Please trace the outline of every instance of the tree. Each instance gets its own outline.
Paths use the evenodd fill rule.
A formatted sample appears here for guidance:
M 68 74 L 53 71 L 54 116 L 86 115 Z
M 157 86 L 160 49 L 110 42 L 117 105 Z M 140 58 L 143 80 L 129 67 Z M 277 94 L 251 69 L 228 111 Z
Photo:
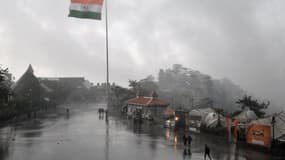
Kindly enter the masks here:
M 139 83 L 135 80 L 129 80 L 129 87 L 130 87 L 133 94 L 135 95 L 139 94 L 140 88 Z
M 131 98 L 133 98 L 133 94 L 132 91 L 129 90 L 129 89 L 118 86 L 112 86 L 111 89 L 111 95 L 112 103 L 113 101 L 115 105 L 122 106 L 125 101 Z
M 156 81 L 155 83 L 155 78 L 151 75 L 148 76 L 144 79 L 143 79 L 138 82 L 140 87 L 140 91 L 139 91 L 141 95 L 146 96 L 150 96 L 149 94 L 153 91 L 157 91 L 158 89 L 158 85 Z
M 3 68 L 1 65 L 0 68 L 0 103 L 7 102 L 8 98 L 8 94 L 10 93 L 10 87 L 11 83 L 9 79 L 8 80 L 7 76 L 9 73 L 8 68 Z
M 132 91 L 134 95 L 141 96 L 150 96 L 149 94 L 153 91 L 157 91 L 158 89 L 158 85 L 156 81 L 155 83 L 155 78 L 151 75 L 150 75 L 145 78 L 139 81 L 133 80 L 129 80 L 129 87 L 131 87 L 131 91 Z
M 138 86 L 138 82 L 135 80 L 129 80 L 129 88 L 130 86 L 132 90 L 136 90 Z
M 0 64 L 0 83 L 4 81 L 5 81 L 7 73 L 8 75 L 9 73 L 8 68 L 3 68 Z
M 259 117 L 263 117 L 265 114 L 265 112 L 261 110 L 267 109 L 270 104 L 270 101 L 264 102 L 259 103 L 258 100 L 253 100 L 251 96 L 243 95 L 245 96 L 241 99 L 239 99 L 236 103 L 240 105 L 243 110 L 246 108 L 248 108 L 254 112 L 255 112 L 255 114 Z

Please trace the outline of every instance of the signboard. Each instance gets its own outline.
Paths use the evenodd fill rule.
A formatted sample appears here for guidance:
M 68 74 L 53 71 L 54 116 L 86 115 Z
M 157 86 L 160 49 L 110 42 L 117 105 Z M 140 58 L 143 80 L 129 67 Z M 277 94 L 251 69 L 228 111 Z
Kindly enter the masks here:
M 252 124 L 252 125 L 248 127 L 248 129 L 246 139 L 247 143 L 252 144 L 259 145 L 265 147 L 270 148 L 271 140 L 271 126 L 266 125 Z

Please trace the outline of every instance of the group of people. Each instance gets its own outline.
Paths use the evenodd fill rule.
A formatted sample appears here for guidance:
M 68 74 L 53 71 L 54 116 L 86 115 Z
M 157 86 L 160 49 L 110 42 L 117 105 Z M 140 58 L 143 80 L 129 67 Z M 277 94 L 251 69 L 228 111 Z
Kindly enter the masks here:
M 191 155 L 192 154 L 191 151 L 191 147 L 192 139 L 191 135 L 186 136 L 188 135 L 183 135 L 183 140 L 185 149 L 184 147 L 184 150 L 183 155 L 186 156 L 187 155 Z
M 191 155 L 191 147 L 192 139 L 191 135 L 183 135 L 183 142 L 185 147 L 184 150 L 183 154 L 185 155 L 189 154 L 187 155 Z M 206 143 L 205 145 L 204 156 L 204 160 L 206 160 L 207 156 L 210 160 L 212 160 L 212 159 L 210 155 L 210 149 Z
M 104 119 L 104 114 L 105 116 L 107 121 L 108 115 L 108 110 L 103 108 L 99 108 L 98 111 L 99 115 L 99 119 Z
M 184 146 L 187 146 L 187 144 L 190 148 L 192 140 L 192 139 L 191 135 L 185 136 L 187 135 L 183 135 Z

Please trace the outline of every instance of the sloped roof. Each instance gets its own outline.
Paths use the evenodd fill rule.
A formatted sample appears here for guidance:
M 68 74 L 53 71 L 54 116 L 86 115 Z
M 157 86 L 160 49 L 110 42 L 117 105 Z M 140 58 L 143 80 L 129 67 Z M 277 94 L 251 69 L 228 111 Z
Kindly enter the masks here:
M 28 72 L 33 74 L 34 72 L 33 68 L 31 64 L 30 63 L 26 72 Z
M 258 118 L 255 113 L 251 110 L 244 110 L 246 111 L 242 111 L 241 113 L 234 117 L 235 118 L 242 122 L 248 122 L 252 120 L 254 120 Z
M 135 97 L 137 98 L 133 98 L 127 101 L 128 104 L 137 104 L 145 106 L 167 106 L 170 104 L 167 102 L 163 101 L 156 98 L 150 97 Z
M 30 64 L 27 69 L 25 73 L 21 76 L 19 80 L 11 86 L 12 90 L 16 93 L 21 94 L 25 94 L 28 88 L 29 89 L 36 89 L 36 90 L 40 89 L 45 92 L 48 93 L 54 92 L 53 91 L 53 90 L 49 88 L 49 87 L 42 83 L 41 84 L 35 75 L 34 76 L 34 71 L 32 65 Z
M 31 63 L 26 71 L 17 82 L 12 85 L 11 88 L 14 92 L 20 92 L 24 90 L 27 85 L 29 85 L 29 87 L 35 87 L 40 86 L 40 84 L 38 80 L 34 74 L 34 73 Z

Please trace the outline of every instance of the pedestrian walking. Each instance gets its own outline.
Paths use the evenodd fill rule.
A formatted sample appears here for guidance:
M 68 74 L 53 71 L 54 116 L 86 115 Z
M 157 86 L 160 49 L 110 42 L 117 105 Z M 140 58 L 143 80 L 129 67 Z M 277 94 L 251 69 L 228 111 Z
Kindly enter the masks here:
M 206 143 L 205 145 L 205 151 L 204 156 L 204 160 L 206 160 L 206 156 L 208 156 L 210 160 L 212 160 L 211 156 L 210 155 L 210 149 L 207 145 Z
M 105 109 L 105 120 L 108 121 L 108 111 L 109 110 Z
M 188 146 L 190 147 L 192 142 L 192 138 L 191 135 L 188 135 Z
M 191 152 L 191 147 L 192 139 L 191 135 L 188 135 L 187 139 L 188 147 L 188 155 L 189 155 L 193 154 Z
M 103 108 L 99 108 L 98 110 L 99 116 L 99 120 L 103 119 L 101 120 L 103 120 L 104 118 L 104 114 L 105 112 Z
M 187 144 L 188 139 L 187 138 L 185 134 L 183 136 L 184 146 L 188 145 Z

